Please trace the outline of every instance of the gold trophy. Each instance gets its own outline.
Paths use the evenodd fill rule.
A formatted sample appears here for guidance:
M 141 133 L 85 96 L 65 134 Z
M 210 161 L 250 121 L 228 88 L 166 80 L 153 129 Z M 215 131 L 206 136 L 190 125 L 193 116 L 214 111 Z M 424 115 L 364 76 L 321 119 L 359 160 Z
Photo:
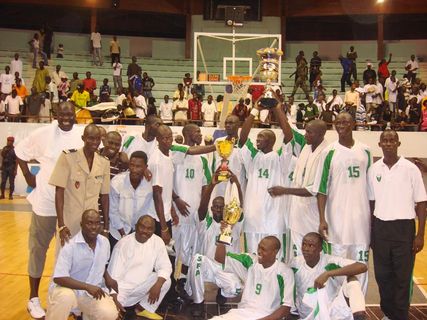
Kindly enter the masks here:
M 272 108 L 276 106 L 278 102 L 275 96 L 276 94 L 273 90 L 271 84 L 273 82 L 278 82 L 278 75 L 279 68 L 280 58 L 283 54 L 282 50 L 276 48 L 268 47 L 257 50 L 257 54 L 261 60 L 260 63 L 261 72 L 260 70 L 261 79 L 265 80 L 267 84 L 259 103 L 263 107 L 267 109 Z
M 242 211 L 238 198 L 235 195 L 230 202 L 225 205 L 223 215 L 223 220 L 227 223 L 227 227 L 222 231 L 218 239 L 218 242 L 227 245 L 231 245 L 233 240 L 232 235 L 232 225 L 236 224 L 240 219 Z
M 235 141 L 234 137 L 231 141 L 229 140 L 225 140 L 217 141 L 216 146 L 217 151 L 221 157 L 222 158 L 220 166 L 219 176 L 218 177 L 218 181 L 226 181 L 229 177 L 228 159 L 232 153 L 234 148 Z

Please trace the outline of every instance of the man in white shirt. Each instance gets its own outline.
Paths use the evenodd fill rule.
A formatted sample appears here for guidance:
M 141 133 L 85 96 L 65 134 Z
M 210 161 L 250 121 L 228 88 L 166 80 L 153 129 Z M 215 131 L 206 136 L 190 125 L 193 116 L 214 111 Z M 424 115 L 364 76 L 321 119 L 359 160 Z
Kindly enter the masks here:
M 180 91 L 179 94 L 179 99 L 178 99 L 173 102 L 174 122 L 175 125 L 185 125 L 188 119 L 188 113 L 187 115 L 188 107 L 188 101 L 184 96 L 184 92 L 186 91 Z
M 300 319 L 311 319 L 332 320 L 336 319 L 359 320 L 363 320 L 367 319 L 365 309 L 365 300 L 360 285 L 355 276 L 367 271 L 367 265 L 340 257 L 322 253 L 322 238 L 318 233 L 312 232 L 305 235 L 300 246 L 302 249 L 302 254 L 297 257 L 291 262 L 290 266 L 294 272 L 295 279 L 296 299 L 295 304 Z
M 44 126 L 34 131 L 18 144 L 15 149 L 16 154 L 18 158 L 18 163 L 28 185 L 33 188 L 27 199 L 32 206 L 32 216 L 29 231 L 29 256 L 28 269 L 30 284 L 30 299 L 27 306 L 30 313 L 33 318 L 40 318 L 44 316 L 44 311 L 41 306 L 38 296 L 39 286 L 45 263 L 47 250 L 56 230 L 55 187 L 48 184 L 49 179 L 57 160 L 64 149 L 71 148 L 80 148 L 83 144 L 81 137 L 82 131 L 78 127 L 74 127 L 75 119 L 74 105 L 70 102 L 64 102 L 59 105 L 57 112 L 57 120 L 48 126 Z M 40 167 L 39 171 L 36 176 L 29 168 L 28 163 L 32 160 L 38 160 Z
M 11 94 L 13 83 L 14 85 L 14 73 L 13 75 L 10 71 L 10 67 L 6 65 L 5 69 L 5 73 L 0 74 L 0 91 L 3 97 L 4 97 L 7 95 Z
M 160 119 L 161 117 L 163 123 L 169 125 L 171 125 L 173 122 L 173 110 L 172 112 L 173 107 L 173 103 L 169 100 L 169 96 L 167 95 L 164 96 L 164 101 L 161 102 L 160 105 L 159 109 L 160 113 Z
M 244 320 L 267 319 L 281 319 L 290 315 L 290 310 L 294 303 L 293 295 L 294 285 L 294 278 L 293 273 L 289 267 L 276 259 L 278 253 L 281 245 L 279 239 L 273 236 L 268 236 L 261 240 L 256 251 L 257 254 L 239 254 L 227 253 L 224 244 L 218 243 L 215 255 L 215 259 L 218 263 L 223 264 L 225 271 L 235 273 L 245 284 L 241 300 L 237 309 L 232 309 L 225 314 L 211 318 L 215 320 Z
M 411 83 L 414 83 L 416 78 L 418 68 L 419 68 L 418 62 L 416 59 L 415 55 L 411 55 L 410 60 L 407 61 L 405 65 L 405 70 L 407 70 L 407 75 L 408 81 L 409 79 Z
M 6 96 L 6 98 L 4 102 L 5 104 L 6 115 L 8 120 L 8 122 L 18 122 L 21 113 L 20 109 L 23 105 L 23 102 L 20 96 L 17 95 L 17 93 L 16 89 L 13 89 L 11 95 Z
M 328 146 L 328 142 L 324 138 L 327 128 L 325 122 L 321 120 L 313 120 L 306 125 L 305 132 L 305 139 L 306 143 L 296 161 L 295 169 L 293 173 L 292 183 L 291 187 L 276 186 L 269 189 L 271 196 L 291 195 L 289 214 L 289 228 L 291 232 L 290 239 L 294 257 L 301 255 L 301 245 L 303 236 L 308 233 L 317 231 L 319 224 L 319 213 L 317 204 L 316 195 L 312 190 L 314 181 L 322 152 Z
M 367 146 L 354 139 L 352 134 L 355 123 L 351 115 L 346 112 L 342 112 L 336 117 L 335 126 L 339 138 L 323 150 L 313 186 L 313 192 L 317 193 L 317 199 L 319 210 L 319 232 L 328 244 L 326 252 L 335 255 L 367 264 L 369 255 L 370 231 L 370 218 L 367 188 L 367 172 L 372 162 L 371 152 Z M 367 273 L 358 276 L 365 293 L 367 289 Z
M 223 271 L 222 265 L 215 261 L 216 243 L 221 232 L 224 208 L 224 197 L 220 196 L 216 197 L 212 200 L 210 210 L 208 208 L 213 190 L 218 183 L 218 171 L 214 176 L 211 183 L 204 189 L 198 212 L 199 227 L 198 238 L 199 249 L 192 259 L 188 275 L 188 280 L 186 284 L 185 289 L 188 294 L 192 298 L 194 305 L 192 313 L 192 317 L 201 317 L 203 312 L 203 307 L 205 288 L 205 282 L 211 282 L 216 284 L 218 288 L 216 298 L 216 302 L 220 305 L 225 304 L 227 298 L 234 297 L 240 293 L 242 288 L 241 280 L 233 273 Z M 239 221 L 232 227 L 232 241 L 230 246 L 227 246 L 227 252 L 231 252 L 236 254 L 240 254 L 240 236 L 241 226 L 243 218 L 243 213 Z M 239 198 L 239 203 L 243 205 L 243 200 L 240 185 L 236 176 L 230 172 L 230 179 L 228 183 L 235 184 L 236 189 L 231 185 L 231 190 L 237 190 Z
M 388 92 L 388 101 L 390 108 L 391 109 L 393 113 L 393 117 L 397 116 L 396 115 L 396 106 L 399 83 L 398 79 L 396 77 L 396 71 L 392 69 L 391 76 L 385 80 L 385 88 Z
M 398 155 L 398 148 L 400 144 L 398 133 L 392 130 L 386 130 L 381 134 L 379 144 L 384 156 L 371 167 L 368 174 L 369 186 L 369 197 L 373 216 L 372 239 L 371 245 L 374 257 L 375 277 L 377 281 L 381 300 L 380 305 L 386 319 L 408 320 L 408 312 L 412 288 L 411 284 L 415 255 L 423 249 L 426 212 L 426 206 L 427 196 L 422 176 L 417 166 L 403 157 Z M 418 216 L 418 229 L 415 233 L 415 220 Z
M 134 97 L 136 109 L 135 110 L 136 116 L 142 120 L 144 120 L 146 119 L 147 111 L 147 105 L 146 98 L 141 94 L 143 93 L 138 93 L 138 96 Z
M 10 63 L 10 72 L 13 76 L 17 72 L 19 72 L 20 77 L 23 77 L 23 65 L 22 60 L 19 59 L 19 54 L 17 53 L 15 53 L 14 58 Z
M 288 101 L 286 104 L 286 114 L 291 124 L 295 125 L 297 121 L 296 119 L 297 115 L 298 107 L 294 102 L 294 97 L 290 96 L 288 97 Z
M 213 99 L 212 95 L 207 96 L 207 101 L 202 104 L 202 118 L 204 121 L 202 125 L 206 127 L 210 127 L 214 126 L 214 121 L 216 118 L 216 114 L 217 108 Z
M 65 72 L 61 70 L 61 65 L 57 65 L 55 71 L 52 72 L 52 82 L 57 86 L 62 82 L 62 78 L 68 79 L 68 78 Z
M 368 114 L 373 113 L 379 105 L 377 97 L 381 94 L 380 93 L 378 86 L 375 84 L 375 80 L 373 78 L 369 78 L 368 81 L 368 85 L 367 83 L 364 87 L 365 96 L 366 108 Z
M 87 210 L 82 214 L 81 225 L 81 231 L 76 234 L 60 251 L 55 267 L 53 278 L 53 282 L 49 291 L 48 300 L 48 306 L 45 320 L 67 320 L 70 313 L 73 309 L 77 308 L 84 313 L 85 319 L 95 320 L 99 319 L 112 320 L 116 320 L 118 316 L 118 310 L 112 297 L 108 295 L 104 282 L 111 283 L 108 273 L 105 269 L 110 256 L 110 247 L 107 238 L 99 234 L 100 226 L 101 225 L 100 216 L 95 210 Z
M 113 280 L 110 293 L 122 312 L 125 312 L 124 307 L 131 307 L 135 306 L 135 312 L 137 316 L 145 317 L 149 319 L 162 319 L 164 318 L 155 313 L 157 309 L 171 285 L 170 278 L 172 271 L 172 267 L 168 257 L 166 248 L 162 239 L 154 234 L 155 228 L 155 220 L 149 216 L 145 215 L 139 218 L 135 226 L 135 232 L 126 236 L 119 241 L 115 247 L 108 268 L 108 272 Z
M 326 102 L 327 106 L 329 103 L 330 107 L 330 110 L 335 110 L 338 108 L 340 111 L 344 103 L 342 99 L 340 95 L 339 97 L 337 90 L 335 88 L 332 92 L 332 95 L 328 97 Z
M 92 65 L 98 65 L 97 60 L 96 62 L 97 58 L 101 67 L 103 63 L 103 59 L 101 49 L 101 36 L 97 29 L 97 27 L 96 26 L 94 30 L 91 34 L 92 54 L 93 62 L 92 60 Z
M 114 88 L 117 95 L 118 93 L 119 88 L 121 90 L 123 89 L 122 80 L 122 70 L 123 66 L 122 65 L 119 61 L 119 57 L 115 57 L 112 65 L 113 69 L 113 78 Z
M 279 103 L 272 110 L 275 117 L 278 121 L 284 135 L 282 146 L 279 150 L 273 152 L 273 147 L 275 143 L 276 137 L 275 133 L 270 130 L 263 130 L 257 134 L 256 147 L 248 137 L 255 117 L 259 114 L 259 107 L 254 107 L 242 126 L 239 141 L 241 161 L 243 162 L 248 180 L 245 193 L 244 209 L 245 215 L 244 227 L 245 239 L 245 248 L 248 253 L 255 253 L 257 249 L 258 244 L 262 238 L 268 235 L 273 235 L 280 239 L 283 243 L 281 248 L 285 249 L 285 221 L 282 210 L 282 199 L 272 197 L 267 190 L 271 187 L 284 184 L 283 179 L 289 175 L 285 172 L 290 166 L 290 161 L 292 158 L 292 146 L 293 132 Z M 286 256 L 286 252 L 281 251 L 279 255 L 279 259 Z
M 149 159 L 156 148 L 158 143 L 156 139 L 158 127 L 162 124 L 161 119 L 156 116 L 150 116 L 146 118 L 145 126 L 145 130 L 142 135 L 128 136 L 123 139 L 124 143 L 122 149 L 122 151 L 126 153 L 129 157 L 134 151 L 144 151 Z
M 110 218 L 110 242 L 112 249 L 118 241 L 133 231 L 134 226 L 140 217 L 151 212 L 153 208 L 152 188 L 151 183 L 144 178 L 147 168 L 147 155 L 142 151 L 136 151 L 131 154 L 129 164 L 129 171 L 124 172 L 116 175 L 111 181 L 109 197 L 110 201 L 110 206 L 109 210 Z

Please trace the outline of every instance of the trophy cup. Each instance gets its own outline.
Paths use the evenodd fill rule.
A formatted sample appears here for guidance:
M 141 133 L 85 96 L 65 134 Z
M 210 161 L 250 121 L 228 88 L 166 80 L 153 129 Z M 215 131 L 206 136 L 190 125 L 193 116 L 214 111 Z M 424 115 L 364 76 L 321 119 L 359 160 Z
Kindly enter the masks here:
M 233 240 L 232 235 L 232 225 L 236 224 L 240 219 L 242 211 L 238 198 L 238 197 L 234 196 L 230 202 L 225 205 L 223 215 L 223 220 L 227 223 L 227 227 L 222 231 L 218 239 L 218 242 L 227 245 L 231 245 Z
M 225 181 L 228 179 L 229 175 L 228 163 L 229 163 L 228 159 L 232 153 L 234 148 L 235 139 L 234 138 L 230 141 L 231 140 L 225 140 L 217 141 L 216 146 L 217 151 L 219 155 L 220 155 L 222 159 L 221 161 L 219 174 L 218 178 L 218 181 Z
M 261 79 L 266 81 L 266 87 L 258 103 L 264 108 L 268 109 L 272 108 L 276 106 L 278 102 L 275 96 L 276 94 L 273 90 L 271 84 L 273 82 L 278 82 L 278 72 L 279 68 L 280 58 L 283 54 L 282 50 L 276 48 L 268 47 L 257 50 L 257 54 L 260 59 L 260 64 L 261 72 L 260 70 Z

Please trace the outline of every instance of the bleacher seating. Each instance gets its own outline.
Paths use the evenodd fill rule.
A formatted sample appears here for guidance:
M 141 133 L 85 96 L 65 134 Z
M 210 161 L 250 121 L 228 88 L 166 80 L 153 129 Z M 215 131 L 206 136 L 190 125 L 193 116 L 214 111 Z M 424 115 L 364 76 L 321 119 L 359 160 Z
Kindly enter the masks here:
M 177 84 L 182 82 L 182 78 L 186 72 L 192 73 L 193 69 L 193 61 L 189 59 L 158 59 L 154 58 L 138 57 L 138 63 L 154 80 L 156 84 L 153 90 L 153 95 L 157 100 L 156 105 L 159 105 L 165 94 L 172 95 L 176 88 Z M 102 83 L 102 79 L 109 78 L 109 83 L 113 88 L 112 73 L 112 69 L 110 63 L 110 57 L 104 57 L 104 63 L 102 67 L 96 66 L 92 66 L 92 59 L 90 55 L 66 53 L 64 59 L 57 59 L 53 54 L 48 69 L 53 71 L 57 63 L 61 65 L 64 72 L 71 78 L 73 72 L 78 72 L 80 80 L 84 78 L 86 71 L 91 71 L 93 77 L 97 82 L 98 88 Z M 342 70 L 341 66 L 338 60 L 336 61 L 323 61 L 321 70 L 323 74 L 322 79 L 327 94 L 331 93 L 332 89 L 340 89 L 340 81 Z M 293 57 L 283 59 L 282 66 L 282 81 L 285 85 L 284 91 L 286 95 L 289 95 L 293 88 L 294 79 L 289 77 L 295 70 L 295 62 Z M 34 75 L 34 69 L 31 67 L 32 55 L 29 51 L 18 51 L 24 63 L 24 78 L 26 86 L 30 88 Z M 400 79 L 404 73 L 404 67 L 407 57 L 393 57 L 389 70 L 395 69 Z M 15 52 L 12 50 L 8 51 L 0 50 L 0 65 L 1 71 L 9 63 Z M 121 61 L 123 65 L 123 83 L 126 84 L 126 72 L 127 66 L 130 62 L 130 57 L 122 57 Z M 214 97 L 224 93 L 224 86 L 211 85 Z M 212 64 L 216 65 L 210 71 L 214 73 L 222 73 L 222 61 L 218 60 Z M 365 68 L 364 61 L 358 61 L 358 74 L 360 79 Z M 304 100 L 304 94 L 299 89 L 295 97 L 296 102 Z M 205 85 L 206 95 L 211 94 L 209 85 Z M 421 64 L 421 69 L 427 70 L 427 64 Z M 377 63 L 374 62 L 374 68 L 376 68 Z M 370 60 L 376 61 L 374 57 Z M 421 71 L 420 74 L 427 74 Z

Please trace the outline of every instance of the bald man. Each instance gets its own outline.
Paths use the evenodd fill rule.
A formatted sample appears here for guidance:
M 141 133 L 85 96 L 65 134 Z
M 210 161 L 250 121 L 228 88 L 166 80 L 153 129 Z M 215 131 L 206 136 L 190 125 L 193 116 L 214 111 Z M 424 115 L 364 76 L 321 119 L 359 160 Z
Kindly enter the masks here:
M 320 160 L 313 187 L 313 191 L 317 194 L 317 199 L 319 210 L 319 232 L 328 244 L 325 248 L 328 253 L 367 264 L 369 255 L 370 233 L 370 216 L 368 196 L 367 172 L 372 162 L 370 149 L 365 145 L 354 139 L 352 134 L 355 123 L 351 115 L 346 112 L 338 114 L 335 123 L 335 127 L 338 134 L 338 139 L 323 150 Z M 358 276 L 362 285 L 362 289 L 366 294 L 367 286 L 367 272 Z
M 110 284 L 113 289 L 109 292 L 121 311 L 125 312 L 124 307 L 133 307 L 137 316 L 145 317 L 149 319 L 164 319 L 155 313 L 159 305 L 162 301 L 171 284 L 170 277 L 172 269 L 164 242 L 160 237 L 154 234 L 155 228 L 155 221 L 151 216 L 144 215 L 139 218 L 135 226 L 135 232 L 123 237 L 114 248 L 108 268 L 108 272 L 111 276 L 112 280 Z
M 317 203 L 316 194 L 312 189 L 322 151 L 328 146 L 328 142 L 324 138 L 327 127 L 325 122 L 321 120 L 313 120 L 306 125 L 305 132 L 305 139 L 306 143 L 296 161 L 291 187 L 276 186 L 269 189 L 271 196 L 290 196 L 289 221 L 289 229 L 291 230 L 290 241 L 294 257 L 301 254 L 301 245 L 303 236 L 308 233 L 317 231 L 319 223 L 319 215 Z
M 257 254 L 242 254 L 226 253 L 226 246 L 220 243 L 217 244 L 215 255 L 215 260 L 224 266 L 224 271 L 236 274 L 244 283 L 244 287 L 241 301 L 236 309 L 232 309 L 228 313 L 212 318 L 216 320 L 227 319 L 231 320 L 280 319 L 287 317 L 290 313 L 290 309 L 293 305 L 294 276 L 292 271 L 288 266 L 277 260 L 277 256 L 280 250 L 281 245 L 279 239 L 273 236 L 267 236 L 260 241 L 257 250 Z
M 49 183 L 56 188 L 55 200 L 55 204 L 58 222 L 59 241 L 62 246 L 73 236 L 79 231 L 79 223 L 81 219 L 81 212 L 90 209 L 98 209 L 98 197 L 100 197 L 104 223 L 103 230 L 103 234 L 108 236 L 109 228 L 109 201 L 110 179 L 110 164 L 108 158 L 103 157 L 97 151 L 102 138 L 97 125 L 91 124 L 85 127 L 82 139 L 84 143 L 83 148 L 76 150 L 77 149 L 64 150 L 57 162 L 50 178 Z
M 66 320 L 73 309 L 78 308 L 84 313 L 84 317 L 91 320 L 103 319 L 108 320 L 116 320 L 118 316 L 118 312 L 114 300 L 108 295 L 108 291 L 103 281 L 109 281 L 109 276 L 105 269 L 110 256 L 110 248 L 108 239 L 99 235 L 101 221 L 98 212 L 90 209 L 80 214 L 81 218 L 81 229 L 60 251 L 55 267 L 52 284 L 49 291 L 46 320 Z
M 273 152 L 273 147 L 275 143 L 276 137 L 272 130 L 263 130 L 258 133 L 255 146 L 248 137 L 255 118 L 259 113 L 259 106 L 254 107 L 244 123 L 240 135 L 239 143 L 240 149 L 240 155 L 243 162 L 248 179 L 245 196 L 244 207 L 245 218 L 243 227 L 246 253 L 255 253 L 261 239 L 268 235 L 274 235 L 283 242 L 286 228 L 282 204 L 282 199 L 270 196 L 268 189 L 274 186 L 282 185 L 285 177 L 289 177 L 290 162 L 292 158 L 292 146 L 293 132 L 279 103 L 277 106 L 272 109 L 276 119 L 277 119 L 284 135 L 281 149 Z M 282 251 L 278 254 L 280 259 L 286 256 L 286 252 Z

